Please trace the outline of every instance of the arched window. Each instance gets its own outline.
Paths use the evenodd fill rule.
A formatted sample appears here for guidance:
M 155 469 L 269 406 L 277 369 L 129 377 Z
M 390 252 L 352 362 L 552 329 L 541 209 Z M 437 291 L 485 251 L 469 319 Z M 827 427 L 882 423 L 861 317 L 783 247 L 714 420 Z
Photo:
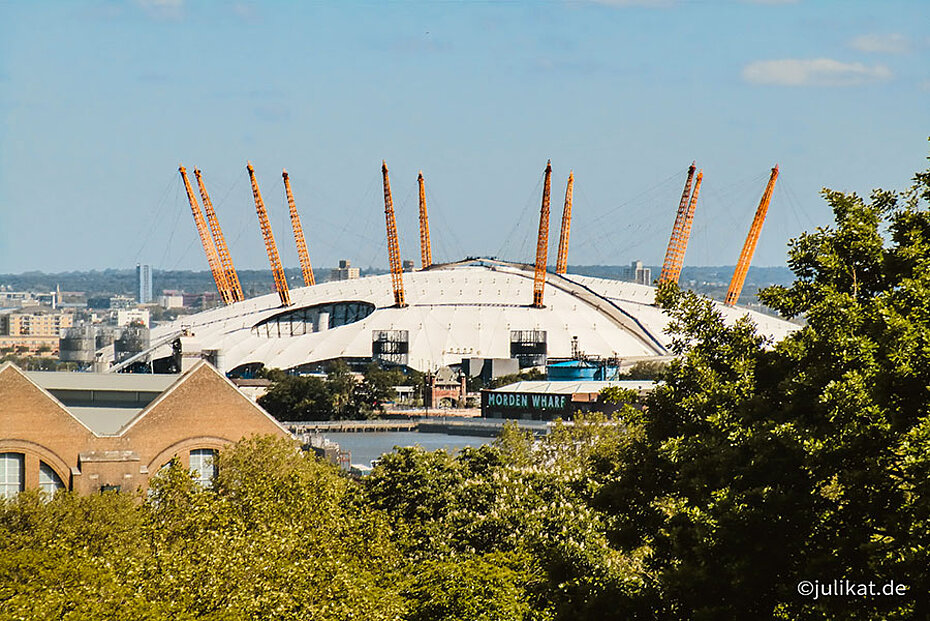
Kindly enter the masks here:
M 216 473 L 216 467 L 215 463 L 216 451 L 212 449 L 195 449 L 190 452 L 190 467 L 194 480 L 200 485 L 205 488 L 212 488 L 212 481 Z
M 24 489 L 24 455 L 19 453 L 0 453 L 0 497 L 11 498 Z
M 50 495 L 54 495 L 55 492 L 62 489 L 65 489 L 65 485 L 56 472 L 48 465 L 44 462 L 40 462 L 39 480 L 40 488 Z

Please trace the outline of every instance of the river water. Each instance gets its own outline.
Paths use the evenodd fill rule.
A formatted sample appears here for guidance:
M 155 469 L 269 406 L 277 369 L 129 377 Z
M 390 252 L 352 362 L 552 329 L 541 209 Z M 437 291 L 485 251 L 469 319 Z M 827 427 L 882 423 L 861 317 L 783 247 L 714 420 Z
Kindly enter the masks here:
M 392 452 L 395 446 L 407 447 L 418 445 L 427 450 L 445 449 L 450 452 L 455 452 L 465 447 L 476 447 L 493 442 L 493 437 L 464 436 L 436 433 L 421 433 L 415 432 L 366 432 L 344 433 L 324 433 L 324 437 L 339 444 L 341 449 L 351 451 L 351 463 L 368 466 L 371 462 L 385 453 Z

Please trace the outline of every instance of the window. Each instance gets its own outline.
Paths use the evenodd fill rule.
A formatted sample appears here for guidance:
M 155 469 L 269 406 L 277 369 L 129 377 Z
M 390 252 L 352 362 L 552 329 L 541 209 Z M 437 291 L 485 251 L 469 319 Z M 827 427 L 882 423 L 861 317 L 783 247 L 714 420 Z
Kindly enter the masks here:
M 216 473 L 215 459 L 216 455 L 216 451 L 212 449 L 196 449 L 191 451 L 190 456 L 190 468 L 195 482 L 205 488 L 212 488 L 212 480 Z
M 281 338 L 305 335 L 330 329 L 360 321 L 364 319 L 374 312 L 375 306 L 369 302 L 359 301 L 346 301 L 320 304 L 288 310 L 261 321 L 252 328 L 252 332 L 258 336 L 269 338 Z
M 63 482 L 56 472 L 44 462 L 40 462 L 39 480 L 40 488 L 51 496 L 58 490 L 66 488 Z
M 7 498 L 11 498 L 24 489 L 24 455 L 17 453 L 0 453 L 0 497 Z

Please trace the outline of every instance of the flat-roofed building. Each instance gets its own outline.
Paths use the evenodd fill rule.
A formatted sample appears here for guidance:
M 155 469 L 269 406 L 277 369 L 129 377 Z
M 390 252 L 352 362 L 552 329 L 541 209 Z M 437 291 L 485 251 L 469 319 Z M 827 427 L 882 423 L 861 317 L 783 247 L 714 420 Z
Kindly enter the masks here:
M 51 310 L 46 308 L 32 307 L 28 309 L 0 313 L 0 348 L 33 353 L 44 350 L 51 354 L 57 353 L 59 339 L 66 329 L 73 326 L 74 318 L 73 313 Z
M 183 375 L 155 375 L 25 372 L 10 363 L 0 366 L 0 495 L 9 496 L 25 489 L 41 487 L 46 490 L 70 489 L 83 494 L 106 490 L 134 491 L 147 489 L 150 477 L 176 457 L 202 481 L 208 481 L 213 471 L 212 458 L 222 447 L 254 434 L 289 435 L 283 427 L 209 364 L 202 362 Z
M 655 388 L 656 383 L 652 381 L 626 380 L 617 381 L 522 381 L 495 389 L 482 391 L 481 402 L 482 416 L 492 418 L 551 420 L 558 418 L 569 420 L 577 413 L 598 412 L 610 413 L 619 409 L 622 404 L 606 403 L 601 399 L 601 391 L 606 388 L 615 387 L 633 391 L 638 396 L 643 396 Z
M 331 269 L 329 281 L 341 281 L 354 280 L 360 278 L 360 269 L 356 267 L 352 267 L 350 261 L 346 260 L 340 260 L 337 268 Z

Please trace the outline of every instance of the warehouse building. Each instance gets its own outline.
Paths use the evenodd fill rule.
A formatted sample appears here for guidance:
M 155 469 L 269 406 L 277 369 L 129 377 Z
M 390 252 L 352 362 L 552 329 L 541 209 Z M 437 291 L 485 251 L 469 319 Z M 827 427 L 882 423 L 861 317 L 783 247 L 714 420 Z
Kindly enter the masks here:
M 146 489 L 150 478 L 175 457 L 202 482 L 207 484 L 213 473 L 213 457 L 220 448 L 256 433 L 288 437 L 288 431 L 206 362 L 200 362 L 183 375 L 156 375 L 26 372 L 9 363 L 0 366 L 0 496 L 11 496 L 25 489 L 40 488 L 50 492 L 63 488 L 86 494 L 107 490 L 137 491 Z

